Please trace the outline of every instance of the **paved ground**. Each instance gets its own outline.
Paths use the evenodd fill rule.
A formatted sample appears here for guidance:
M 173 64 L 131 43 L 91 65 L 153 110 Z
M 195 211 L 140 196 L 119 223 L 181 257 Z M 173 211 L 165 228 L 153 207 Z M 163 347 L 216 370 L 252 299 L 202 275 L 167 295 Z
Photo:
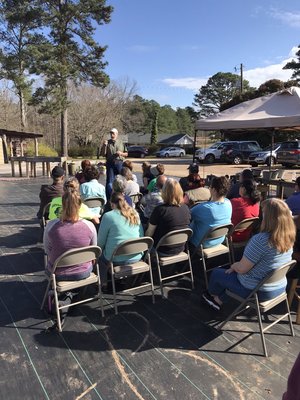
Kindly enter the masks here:
M 199 261 L 195 263 L 195 271 L 198 278 L 196 289 L 192 291 L 188 280 L 175 281 L 165 286 L 166 300 L 161 299 L 160 290 L 156 290 L 156 304 L 152 304 L 148 294 L 120 298 L 119 315 L 115 316 L 111 307 L 109 294 L 105 299 L 105 318 L 101 318 L 99 307 L 96 302 L 74 308 L 68 317 L 62 334 L 48 333 L 44 330 L 51 325 L 49 316 L 39 309 L 45 286 L 43 270 L 43 252 L 39 237 L 38 221 L 35 217 L 38 206 L 39 186 L 47 180 L 43 178 L 29 179 L 11 178 L 2 170 L 0 182 L 0 296 L 0 399 L 12 400 L 61 399 L 145 400 L 202 399 L 220 400 L 257 399 L 280 399 L 286 387 L 288 374 L 300 349 L 300 327 L 295 325 L 296 337 L 288 336 L 289 330 L 285 322 L 273 328 L 267 336 L 267 344 L 270 355 L 267 359 L 261 356 L 261 344 L 257 324 L 251 315 L 243 317 L 240 322 L 230 322 L 222 335 L 214 328 L 230 311 L 226 309 L 221 313 L 210 311 L 198 301 L 202 286 Z M 166 172 L 176 175 L 187 166 L 176 161 L 176 167 Z

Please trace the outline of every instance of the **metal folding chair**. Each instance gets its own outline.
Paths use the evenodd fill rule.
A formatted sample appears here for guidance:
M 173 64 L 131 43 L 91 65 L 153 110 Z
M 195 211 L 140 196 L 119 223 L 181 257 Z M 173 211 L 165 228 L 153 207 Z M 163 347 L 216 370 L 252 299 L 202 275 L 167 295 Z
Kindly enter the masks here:
M 149 272 L 150 279 L 150 283 L 147 283 L 124 290 L 121 292 L 123 293 L 142 288 L 150 287 L 152 292 L 152 302 L 155 303 L 154 293 L 154 289 L 152 271 L 150 255 L 150 251 L 153 245 L 153 239 L 150 237 L 142 237 L 134 239 L 130 239 L 123 242 L 115 249 L 109 262 L 110 264 L 110 270 L 112 281 L 113 295 L 115 312 L 116 316 L 118 314 L 116 294 L 116 289 L 115 280 L 120 278 L 129 277 L 147 272 Z M 113 261 L 116 256 L 132 256 L 143 252 L 144 254 L 141 260 L 134 262 L 129 262 L 125 264 L 121 263 L 118 266 L 118 263 Z
M 232 224 L 224 224 L 211 228 L 203 238 L 196 249 L 192 256 L 192 260 L 195 254 L 197 254 L 202 262 L 204 276 L 206 288 L 208 288 L 208 280 L 207 273 L 211 270 L 207 270 L 206 261 L 215 257 L 222 255 L 228 255 L 229 264 L 233 263 L 232 262 L 230 244 L 230 237 L 233 226 Z M 206 248 L 204 247 L 206 241 L 220 238 L 224 237 L 223 243 L 213 246 Z M 227 265 L 223 263 L 222 265 Z
M 99 299 L 100 303 L 102 316 L 104 316 L 103 303 L 102 298 L 100 276 L 99 272 L 98 259 L 102 252 L 100 247 L 96 246 L 89 246 L 70 250 L 65 252 L 59 257 L 58 257 L 53 266 L 52 272 L 48 275 L 46 271 L 47 282 L 48 281 L 41 307 L 43 309 L 51 285 L 54 292 L 54 297 L 58 327 L 60 333 L 62 330 L 60 311 L 64 308 L 91 301 L 95 299 Z M 95 260 L 96 273 L 92 272 L 88 278 L 76 281 L 56 281 L 55 272 L 57 268 L 66 267 L 88 262 Z M 98 293 L 96 296 L 89 298 L 64 306 L 59 306 L 58 294 L 93 284 L 98 284 Z
M 269 329 L 287 316 L 288 316 L 291 334 L 291 336 L 294 336 L 294 332 L 286 290 L 285 292 L 270 300 L 262 302 L 259 299 L 259 291 L 262 285 L 276 282 L 283 279 L 291 268 L 297 263 L 293 260 L 283 265 L 279 268 L 269 273 L 252 291 L 247 298 L 243 298 L 228 290 L 226 290 L 226 294 L 240 303 L 238 307 L 232 312 L 226 320 L 219 325 L 218 329 L 221 330 L 224 325 L 244 309 L 250 307 L 256 310 L 264 354 L 266 357 L 268 356 L 264 334 Z M 265 327 L 263 327 L 262 318 L 261 314 L 265 313 L 282 302 L 285 302 L 286 306 L 287 312 Z
M 258 225 L 259 223 L 259 217 L 252 217 L 254 218 L 249 218 L 245 219 L 240 222 L 235 226 L 233 228 L 231 232 L 231 238 L 230 242 L 231 252 L 232 262 L 235 262 L 235 250 L 245 248 L 245 247 L 248 242 L 248 240 L 245 241 L 235 242 L 232 241 L 232 235 L 237 232 L 244 232 L 245 230 L 249 231 L 250 236 L 252 232 Z
M 101 215 L 103 211 L 103 209 L 105 202 L 104 198 L 100 197 L 90 197 L 92 198 L 87 198 L 82 202 L 85 204 L 90 208 L 100 208 L 100 212 L 99 214 Z
M 52 202 L 50 202 L 46 204 L 43 209 L 42 214 L 42 226 L 43 230 L 45 228 L 48 221 L 49 210 L 51 203 Z
M 164 297 L 163 288 L 163 282 L 179 276 L 190 275 L 191 279 L 192 288 L 194 288 L 194 281 L 192 268 L 189 249 L 188 246 L 188 241 L 192 234 L 192 230 L 189 228 L 185 228 L 187 229 L 175 230 L 170 232 L 163 236 L 159 241 L 155 248 L 155 252 L 157 263 L 159 275 L 160 286 L 162 297 Z M 188 269 L 183 272 L 176 273 L 166 277 L 162 277 L 162 268 L 168 265 L 173 265 L 183 261 L 188 261 Z M 180 246 L 181 244 L 184 248 L 179 254 L 170 256 L 161 255 L 159 250 L 163 247 L 169 247 Z

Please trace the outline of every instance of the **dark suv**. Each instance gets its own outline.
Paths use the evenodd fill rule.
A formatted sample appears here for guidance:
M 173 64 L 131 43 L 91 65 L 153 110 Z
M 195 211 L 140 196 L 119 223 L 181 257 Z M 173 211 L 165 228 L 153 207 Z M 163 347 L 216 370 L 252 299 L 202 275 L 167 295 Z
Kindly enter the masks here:
M 294 165 L 300 165 L 300 141 L 298 140 L 294 140 L 292 141 L 282 142 L 280 149 L 277 153 L 277 163 L 281 164 L 286 167 L 290 167 Z
M 227 144 L 225 143 L 221 152 L 221 158 L 220 156 L 221 161 L 237 165 L 243 163 L 247 163 L 249 158 L 250 154 L 255 151 L 260 151 L 261 149 L 257 141 L 237 141 L 235 142 L 231 142 Z

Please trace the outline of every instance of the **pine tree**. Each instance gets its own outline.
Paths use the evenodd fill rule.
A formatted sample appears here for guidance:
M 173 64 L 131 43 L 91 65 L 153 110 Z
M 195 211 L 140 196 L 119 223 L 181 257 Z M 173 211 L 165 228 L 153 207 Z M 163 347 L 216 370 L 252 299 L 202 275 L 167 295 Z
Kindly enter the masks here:
M 31 69 L 31 72 L 45 77 L 44 86 L 37 89 L 33 97 L 33 104 L 39 104 L 41 112 L 61 115 L 61 156 L 67 156 L 68 150 L 67 117 L 68 101 L 68 83 L 71 82 L 77 85 L 84 81 L 99 87 L 105 87 L 109 82 L 108 76 L 103 72 L 107 63 L 102 60 L 106 48 L 99 45 L 94 39 L 95 26 L 110 22 L 110 18 L 113 8 L 105 5 L 106 0 L 38 0 L 39 5 L 43 13 L 42 21 L 44 27 L 48 33 L 46 43 L 39 47 L 34 55 L 35 62 Z
M 157 144 L 158 138 L 158 112 L 156 109 L 155 113 L 152 127 L 151 134 L 151 140 L 150 138 L 151 145 Z

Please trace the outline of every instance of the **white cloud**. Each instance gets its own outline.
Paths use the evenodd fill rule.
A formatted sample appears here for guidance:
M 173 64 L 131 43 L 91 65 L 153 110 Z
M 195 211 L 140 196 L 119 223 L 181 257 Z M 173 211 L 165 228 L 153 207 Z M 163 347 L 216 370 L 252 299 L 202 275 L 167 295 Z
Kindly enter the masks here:
M 164 83 L 171 87 L 178 87 L 190 90 L 197 91 L 201 86 L 205 85 L 208 79 L 208 78 L 187 77 L 185 78 L 166 78 L 162 80 Z
M 128 47 L 127 46 L 127 50 L 134 52 L 141 53 L 145 53 L 154 51 L 158 48 L 154 46 L 140 45 L 133 45 Z
M 278 20 L 291 27 L 296 28 L 300 28 L 300 14 L 299 10 L 298 12 L 281 11 L 277 9 L 271 9 L 270 13 L 269 13 L 273 18 Z
M 247 70 L 244 71 L 244 78 L 249 81 L 250 85 L 257 88 L 263 83 L 271 79 L 278 79 L 284 81 L 290 80 L 293 70 L 283 70 L 283 68 L 287 63 L 287 62 L 291 61 L 295 54 L 298 49 L 297 47 L 293 47 L 289 53 L 288 57 L 284 59 L 280 58 L 282 60 L 280 63 L 272 64 Z M 166 78 L 161 81 L 171 87 L 175 87 L 182 88 L 193 91 L 198 91 L 200 87 L 206 84 L 208 79 L 207 77 L 184 77 L 180 78 Z

